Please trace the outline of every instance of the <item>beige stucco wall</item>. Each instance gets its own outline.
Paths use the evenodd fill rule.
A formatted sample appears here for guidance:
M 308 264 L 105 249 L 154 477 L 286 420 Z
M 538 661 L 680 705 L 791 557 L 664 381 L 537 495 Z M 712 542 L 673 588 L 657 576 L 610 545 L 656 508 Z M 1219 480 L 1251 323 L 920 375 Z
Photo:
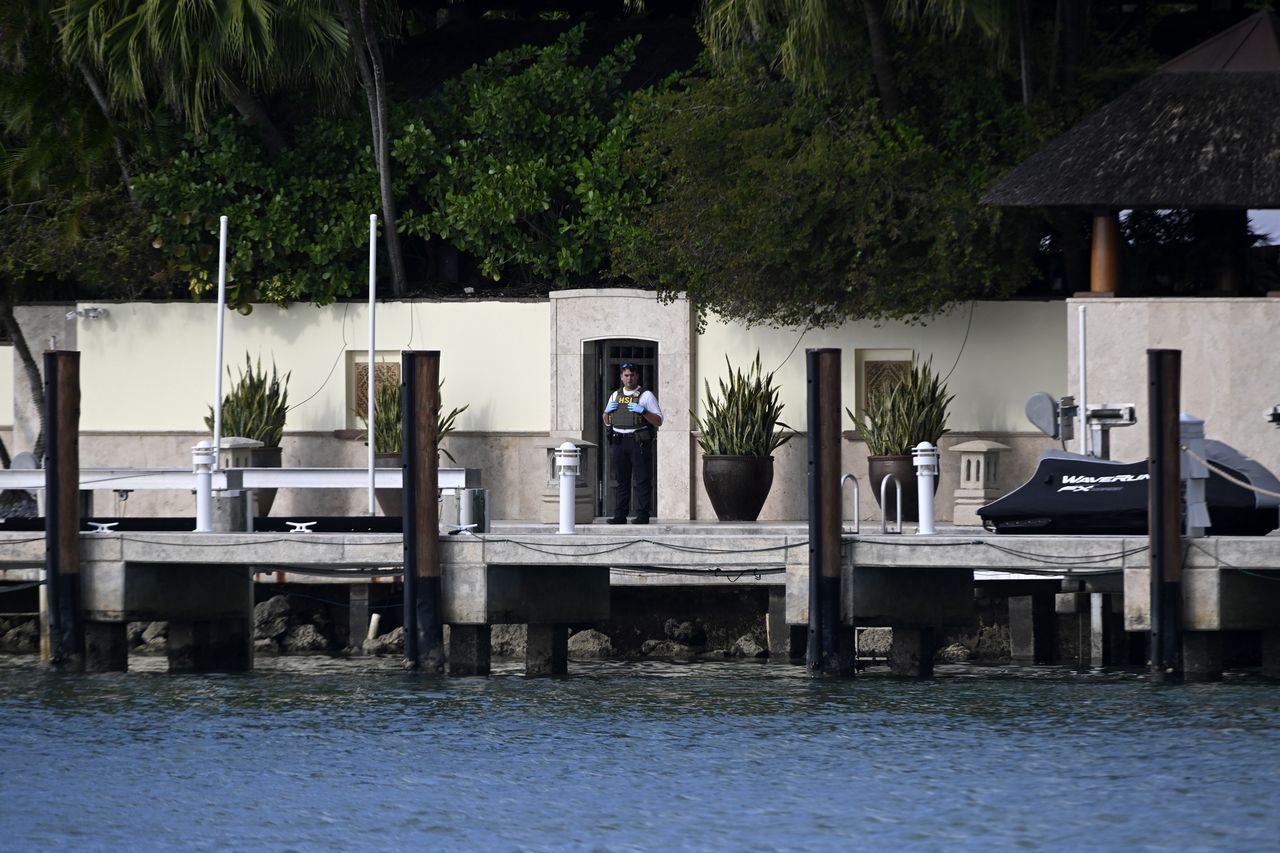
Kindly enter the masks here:
M 79 322 L 82 383 L 81 429 L 85 431 L 199 431 L 213 399 L 217 305 L 180 303 L 135 303 L 110 306 L 107 318 Z M 547 429 L 550 405 L 545 393 L 549 374 L 546 354 L 547 304 L 543 302 L 390 302 L 378 304 L 376 336 L 379 358 L 396 361 L 403 349 L 440 350 L 445 405 L 471 404 L 458 423 L 459 430 L 515 432 Z M 323 307 L 300 305 L 285 309 L 259 304 L 248 317 L 228 311 L 225 318 L 225 361 L 235 376 L 247 353 L 290 374 L 287 432 L 333 431 L 354 426 L 349 409 L 350 364 L 366 357 L 368 346 L 368 310 L 365 304 L 342 304 Z M 535 389 L 511 405 L 511 388 Z M 224 372 L 224 394 L 230 384 Z
M 859 322 L 824 330 L 750 329 L 712 319 L 698 340 L 695 376 L 709 378 L 713 389 L 726 373 L 725 356 L 736 367 L 747 368 L 759 349 L 764 370 L 774 370 L 784 407 L 784 421 L 798 430 L 806 430 L 806 348 L 841 348 L 842 404 L 852 409 L 858 397 L 856 359 L 859 350 L 892 351 L 895 358 L 908 358 L 912 352 L 933 362 L 934 370 L 947 378 L 948 389 L 955 395 L 949 421 L 952 431 L 1024 431 L 1031 428 L 1024 414 L 1026 398 L 1036 391 L 1046 391 L 1057 396 L 1066 393 L 1065 305 L 1061 302 L 983 302 L 959 306 L 949 313 L 920 324 Z M 702 406 L 702 378 L 697 379 L 698 406 Z M 844 428 L 853 428 L 846 416 Z
M 691 414 L 701 403 L 704 376 L 714 385 L 723 372 L 726 353 L 735 365 L 747 365 L 759 348 L 765 368 L 777 371 L 789 425 L 805 430 L 805 348 L 836 347 L 842 349 L 843 406 L 855 405 L 858 355 L 908 357 L 914 352 L 933 360 L 955 392 L 948 445 L 975 437 L 996 438 L 1015 447 L 1001 468 L 1001 488 L 1018 485 L 1047 441 L 1033 432 L 1022 413 L 1026 397 L 1037 390 L 1066 394 L 1066 306 L 1062 303 L 976 303 L 920 325 L 858 323 L 832 330 L 745 329 L 711 318 L 701 335 L 686 302 L 661 303 L 645 290 L 603 289 L 557 292 L 548 300 L 521 302 L 424 302 L 379 304 L 377 337 L 380 354 L 395 360 L 403 348 L 441 350 L 446 405 L 472 405 L 446 443 L 460 466 L 481 468 L 495 517 L 534 519 L 542 509 L 547 444 L 586 433 L 599 413 L 588 410 L 583 391 L 593 386 L 595 341 L 635 337 L 659 343 L 661 387 L 656 389 L 667 417 L 658 446 L 659 518 L 713 518 L 702 484 Z M 81 462 L 87 466 L 156 467 L 186 466 L 213 394 L 215 305 L 180 303 L 109 304 L 107 317 L 67 324 L 82 353 Z M 351 364 L 368 350 L 366 305 L 257 307 L 250 316 L 226 314 L 226 363 L 237 366 L 247 351 L 292 372 L 283 464 L 289 467 L 362 466 L 366 455 L 362 442 L 336 432 L 353 426 L 349 405 Z M 762 519 L 796 519 L 805 514 L 805 448 L 802 434 L 778 454 L 776 482 Z M 297 491 L 279 494 L 274 515 L 361 513 L 363 492 Z M 190 494 L 132 494 L 127 506 L 107 507 L 117 497 L 101 494 L 99 512 L 155 515 L 190 514 Z M 938 517 L 949 518 L 959 461 L 944 453 Z M 865 448 L 860 441 L 845 441 L 843 469 L 865 476 Z M 71 306 L 46 306 L 28 316 L 42 336 Z M 870 494 L 864 495 L 859 515 L 875 515 Z
M 1265 420 L 1264 413 L 1280 401 L 1280 349 L 1276 345 L 1276 330 L 1280 328 L 1280 298 L 1168 298 L 1153 300 L 1115 298 L 1069 301 L 1069 393 L 1078 393 L 1078 308 L 1086 307 L 1087 389 L 1090 403 L 1136 403 L 1139 423 L 1112 432 L 1112 458 L 1131 462 L 1147 457 L 1147 348 L 1181 349 L 1181 409 L 1205 420 L 1206 437 L 1224 441 L 1276 471 L 1280 471 L 1280 433 Z
M 13 403 L 14 393 L 14 373 L 13 369 L 14 351 L 13 346 L 0 346 L 0 429 L 11 429 L 14 421 L 13 417 L 14 411 Z

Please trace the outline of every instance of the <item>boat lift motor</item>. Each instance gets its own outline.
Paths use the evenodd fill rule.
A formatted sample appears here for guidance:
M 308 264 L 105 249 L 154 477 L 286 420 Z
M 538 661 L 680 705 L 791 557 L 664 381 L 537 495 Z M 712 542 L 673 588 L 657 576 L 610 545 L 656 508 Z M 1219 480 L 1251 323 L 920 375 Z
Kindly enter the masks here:
M 1089 404 L 1085 406 L 1085 423 L 1091 431 L 1091 445 L 1092 455 L 1102 459 L 1110 459 L 1110 439 L 1109 434 L 1112 429 L 1134 425 L 1137 421 L 1135 404 L 1105 404 Z

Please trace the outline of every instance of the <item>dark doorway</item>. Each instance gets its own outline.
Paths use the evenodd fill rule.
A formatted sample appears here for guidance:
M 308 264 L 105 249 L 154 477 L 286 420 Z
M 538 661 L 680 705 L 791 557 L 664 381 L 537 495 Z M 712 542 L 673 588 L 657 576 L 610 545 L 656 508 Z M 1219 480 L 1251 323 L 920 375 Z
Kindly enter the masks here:
M 662 397 L 660 391 L 658 369 L 658 346 L 656 342 L 633 339 L 611 339 L 596 342 L 596 358 L 594 406 L 597 442 L 602 451 L 597 455 L 597 516 L 609 515 L 613 512 L 610 463 L 607 433 L 600 416 L 611 393 L 619 387 L 620 366 L 625 362 L 631 363 L 640 373 L 641 387 L 653 391 L 661 407 Z M 651 479 L 651 507 L 657 508 L 657 479 L 655 470 Z M 655 468 L 657 454 L 651 456 Z

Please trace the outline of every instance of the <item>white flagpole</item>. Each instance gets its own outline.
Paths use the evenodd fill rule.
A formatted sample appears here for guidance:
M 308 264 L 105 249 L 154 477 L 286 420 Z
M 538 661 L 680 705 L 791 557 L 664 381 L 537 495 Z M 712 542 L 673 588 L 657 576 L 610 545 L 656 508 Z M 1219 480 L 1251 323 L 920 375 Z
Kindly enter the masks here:
M 368 298 L 369 327 L 368 332 L 367 416 L 368 484 L 368 510 L 371 516 L 375 513 L 375 433 L 374 429 L 375 403 L 375 370 L 376 346 L 375 341 L 376 319 L 376 258 L 377 216 L 371 213 L 369 221 L 369 239 Z
M 221 402 L 223 397 L 222 386 L 224 351 L 224 333 L 226 302 L 226 265 L 228 217 L 224 214 L 220 219 L 220 239 L 218 269 L 218 296 L 216 325 L 214 402 L 213 407 L 213 443 L 214 453 L 213 470 L 220 470 L 220 449 L 222 422 Z

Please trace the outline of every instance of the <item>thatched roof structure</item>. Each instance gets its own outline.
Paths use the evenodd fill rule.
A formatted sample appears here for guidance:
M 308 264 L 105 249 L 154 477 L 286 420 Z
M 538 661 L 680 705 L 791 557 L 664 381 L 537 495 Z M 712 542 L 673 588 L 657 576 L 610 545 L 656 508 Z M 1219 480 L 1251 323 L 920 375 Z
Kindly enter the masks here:
M 1161 67 L 1159 71 L 1086 119 L 1009 172 L 983 199 L 984 203 L 1006 206 L 1037 206 L 1119 210 L 1127 208 L 1263 209 L 1280 208 L 1280 15 L 1260 12 Z

